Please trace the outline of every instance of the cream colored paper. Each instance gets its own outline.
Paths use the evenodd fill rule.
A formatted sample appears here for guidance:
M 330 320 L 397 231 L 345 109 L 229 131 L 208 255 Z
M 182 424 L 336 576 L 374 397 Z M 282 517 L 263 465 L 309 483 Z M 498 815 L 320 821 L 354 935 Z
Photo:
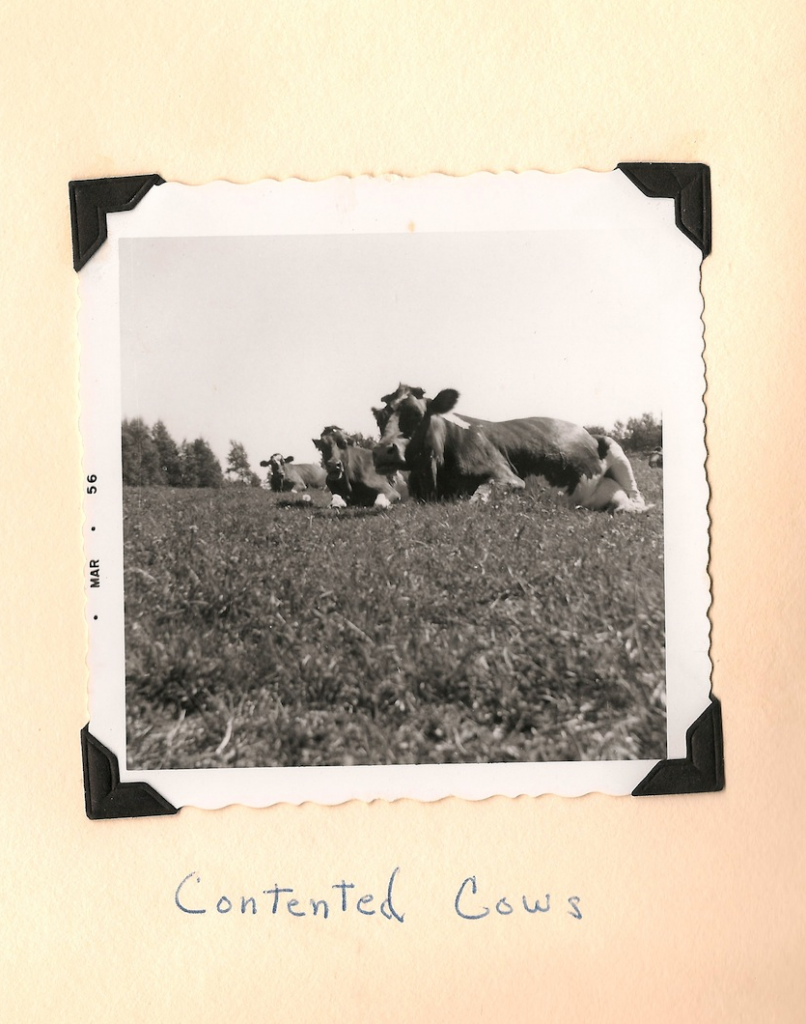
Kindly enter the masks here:
M 0 983 L 5 1016 L 30 1021 L 397 1020 L 799 1020 L 804 998 L 803 798 L 804 518 L 796 483 L 803 432 L 803 17 L 796 3 L 444 4 L 407 3 L 65 4 L 7 4 L 0 13 L 0 129 L 2 304 L 3 589 L 0 624 L 6 703 L 0 757 L 3 814 Z M 455 801 L 183 812 L 176 818 L 90 822 L 84 817 L 79 732 L 87 717 L 74 288 L 66 185 L 69 179 L 152 172 L 187 183 L 393 172 L 607 169 L 629 160 L 703 160 L 713 171 L 714 251 L 704 264 L 709 472 L 711 486 L 714 690 L 724 703 L 726 792 L 685 798 Z M 304 902 L 345 881 L 382 901 L 395 867 L 394 901 L 406 921 L 332 911 L 329 919 L 273 914 L 264 889 L 292 885 Z M 174 903 L 175 888 L 192 872 L 191 885 L 208 913 L 185 915 Z M 457 890 L 472 875 L 460 906 L 492 912 L 471 922 L 454 913 Z M 551 913 L 530 915 L 518 902 L 552 894 Z M 260 913 L 240 914 L 240 897 L 261 893 Z M 214 911 L 221 894 L 236 903 L 229 915 Z M 495 912 L 505 895 L 514 913 Z

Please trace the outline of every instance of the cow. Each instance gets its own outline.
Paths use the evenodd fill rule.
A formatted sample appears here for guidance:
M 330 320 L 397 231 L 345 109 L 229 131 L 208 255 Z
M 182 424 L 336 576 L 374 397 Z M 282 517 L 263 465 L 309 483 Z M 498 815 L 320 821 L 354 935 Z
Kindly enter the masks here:
M 284 457 L 278 453 L 271 456 L 270 460 L 260 461 L 260 467 L 269 468 L 268 478 L 270 489 L 275 492 L 287 492 L 294 493 L 312 488 L 324 488 L 326 480 L 326 471 L 320 467 L 310 464 L 293 464 L 293 456 Z
M 648 464 L 650 468 L 662 469 L 663 465 L 663 452 L 662 447 L 658 446 L 651 452 L 648 460 Z
M 410 470 L 409 486 L 412 496 L 421 501 L 470 496 L 472 500 L 489 500 L 493 485 L 510 490 L 523 490 L 527 476 L 541 476 L 564 493 L 573 506 L 606 511 L 645 511 L 647 506 L 638 489 L 630 463 L 620 446 L 612 438 L 591 435 L 582 427 L 562 420 L 536 417 L 493 422 L 453 413 L 459 393 L 446 388 L 433 399 L 426 399 L 423 389 L 400 384 L 397 390 L 383 398 L 384 408 L 373 409 L 382 437 L 374 452 L 375 467 L 381 474 L 405 467 Z
M 321 451 L 326 474 L 326 484 L 332 495 L 331 508 L 351 506 L 386 508 L 401 499 L 400 491 L 391 483 L 398 470 L 383 474 L 376 471 L 371 450 L 357 445 L 349 435 L 338 426 L 325 427 L 319 439 L 313 439 L 314 445 Z

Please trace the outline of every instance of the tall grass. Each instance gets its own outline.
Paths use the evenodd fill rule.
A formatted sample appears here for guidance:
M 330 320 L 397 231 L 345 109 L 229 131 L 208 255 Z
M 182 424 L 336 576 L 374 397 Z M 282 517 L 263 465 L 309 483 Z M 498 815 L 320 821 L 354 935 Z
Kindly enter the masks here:
M 128 765 L 136 768 L 413 763 L 665 757 L 665 676 L 661 473 L 635 466 L 644 495 L 657 506 L 647 514 L 618 516 L 568 509 L 540 487 L 485 504 L 402 505 L 385 512 L 325 509 L 328 496 L 316 494 L 312 506 L 249 488 L 187 491 L 162 488 L 126 488 L 124 503 Z

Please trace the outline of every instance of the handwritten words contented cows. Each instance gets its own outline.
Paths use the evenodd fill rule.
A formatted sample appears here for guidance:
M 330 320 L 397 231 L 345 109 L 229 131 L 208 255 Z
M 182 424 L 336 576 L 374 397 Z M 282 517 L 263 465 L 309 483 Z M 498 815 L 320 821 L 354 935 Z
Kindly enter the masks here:
M 404 924 L 407 916 L 394 892 L 400 869 L 396 866 L 382 892 L 362 892 L 355 882 L 344 879 L 332 884 L 328 890 L 313 897 L 302 894 L 293 887 L 275 883 L 271 888 L 261 889 L 247 895 L 212 894 L 204 884 L 201 875 L 194 871 L 185 876 L 176 888 L 174 899 L 176 907 L 186 915 L 203 915 L 209 912 L 224 916 L 232 913 L 251 917 L 261 913 L 284 917 L 328 919 L 333 916 L 356 915 L 382 918 L 393 923 Z M 490 886 L 479 885 L 476 876 L 468 876 L 461 881 L 446 908 L 452 906 L 454 913 L 463 921 L 477 921 L 516 914 L 542 918 L 552 913 L 561 913 L 577 921 L 583 920 L 580 896 L 553 897 L 551 893 L 498 894 Z

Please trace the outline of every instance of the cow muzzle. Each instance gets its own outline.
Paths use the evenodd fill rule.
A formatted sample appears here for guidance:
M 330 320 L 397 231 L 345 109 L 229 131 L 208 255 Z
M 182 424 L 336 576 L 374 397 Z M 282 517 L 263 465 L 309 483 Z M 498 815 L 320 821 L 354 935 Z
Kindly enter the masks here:
M 406 443 L 399 441 L 386 444 L 380 444 L 373 451 L 373 460 L 377 471 L 383 474 L 406 468 Z

